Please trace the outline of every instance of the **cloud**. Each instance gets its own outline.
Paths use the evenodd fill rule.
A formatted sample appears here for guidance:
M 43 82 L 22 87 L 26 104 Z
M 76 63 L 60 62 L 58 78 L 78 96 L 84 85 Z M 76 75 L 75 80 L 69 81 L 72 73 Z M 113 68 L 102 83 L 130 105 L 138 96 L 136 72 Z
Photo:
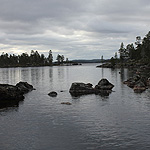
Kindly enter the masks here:
M 12 0 L 14 1 L 6 0 L 0 0 L 0 33 L 1 31 L 0 40 L 0 51 L 5 51 L 9 53 L 13 52 L 17 53 L 24 52 L 30 52 L 31 49 L 35 49 L 41 52 L 48 54 L 49 49 L 52 49 L 53 53 L 55 56 L 59 53 L 64 55 L 70 59 L 82 58 L 87 59 L 99 58 L 102 54 L 106 58 L 110 58 L 119 48 L 121 42 L 127 44 L 135 41 L 135 37 L 138 35 L 144 36 L 149 30 L 150 18 L 149 20 L 150 6 L 150 1 L 146 0 L 131 0 L 133 1 L 125 0 L 127 1 L 119 0 L 86 0 L 82 1 L 76 0 L 33 0 Z

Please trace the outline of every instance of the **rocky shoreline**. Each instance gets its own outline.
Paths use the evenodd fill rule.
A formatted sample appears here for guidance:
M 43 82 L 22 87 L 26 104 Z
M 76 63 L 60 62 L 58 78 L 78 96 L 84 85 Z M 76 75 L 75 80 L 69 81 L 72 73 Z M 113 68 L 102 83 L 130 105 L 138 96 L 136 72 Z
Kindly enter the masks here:
M 120 62 L 116 63 L 112 63 L 110 62 L 104 63 L 95 67 L 100 68 L 121 68 L 136 69 L 134 70 L 139 69 L 146 70 L 150 70 L 150 63 L 143 62 L 145 61 L 143 60 L 136 61 L 134 60 L 126 60 L 125 62 L 121 63 Z
M 150 88 L 150 63 L 145 63 L 141 61 L 130 61 L 128 62 L 115 64 L 114 66 L 110 63 L 108 63 L 97 66 L 95 67 L 108 68 L 114 68 L 112 69 L 119 68 L 127 68 L 132 71 L 133 76 L 128 79 L 127 80 L 123 82 L 125 84 L 134 90 L 134 92 L 138 93 L 142 93 L 143 92 L 147 89 Z
M 127 85 L 129 87 L 133 89 L 135 93 L 141 93 L 145 91 L 146 89 L 150 88 L 150 78 L 146 77 L 147 76 L 137 75 L 136 74 L 132 77 L 131 77 L 125 81 L 123 83 Z

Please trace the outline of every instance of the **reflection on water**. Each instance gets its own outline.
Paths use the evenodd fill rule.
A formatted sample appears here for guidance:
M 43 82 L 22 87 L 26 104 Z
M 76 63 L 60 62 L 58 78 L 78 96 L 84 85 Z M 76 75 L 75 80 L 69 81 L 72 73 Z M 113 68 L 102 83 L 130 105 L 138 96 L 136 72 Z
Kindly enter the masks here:
M 43 67 L 15 68 L 0 68 L 0 83 L 4 83 L 15 84 L 20 81 L 26 81 L 34 86 L 36 90 L 26 94 L 24 102 L 18 106 L 2 109 L 0 109 L 0 150 L 21 150 L 50 150 L 48 149 L 57 150 L 82 150 L 86 149 L 97 150 L 112 150 L 125 149 L 148 150 L 150 147 L 149 141 L 150 137 L 149 131 L 150 127 L 150 91 L 148 90 L 141 94 L 137 94 L 132 91 L 132 89 L 121 83 L 130 76 L 130 72 L 126 69 L 122 69 L 96 68 L 94 64 L 88 64 L 80 66 L 65 66 Z M 77 97 L 72 97 L 69 93 L 69 89 L 73 81 L 74 82 L 80 82 L 91 83 L 95 86 L 102 77 L 107 79 L 115 85 L 112 93 L 107 97 L 103 97 L 94 94 Z M 47 96 L 48 93 L 53 90 L 57 92 L 58 96 L 54 98 Z M 71 106 L 61 105 L 61 102 L 72 102 Z
M 8 113 L 15 112 L 13 111 L 18 112 L 19 107 L 17 106 L 13 106 L 15 107 L 5 107 L 0 109 L 0 116 L 6 116 L 7 114 Z

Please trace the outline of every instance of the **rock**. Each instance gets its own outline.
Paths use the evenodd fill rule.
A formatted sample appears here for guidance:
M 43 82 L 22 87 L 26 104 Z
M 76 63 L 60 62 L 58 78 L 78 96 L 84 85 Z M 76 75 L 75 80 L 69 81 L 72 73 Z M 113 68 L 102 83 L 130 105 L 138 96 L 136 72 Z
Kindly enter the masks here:
M 23 94 L 29 92 L 31 89 L 31 85 L 26 87 L 26 92 L 23 90 L 24 89 L 20 87 L 22 86 L 17 86 L 17 85 L 21 85 L 25 82 L 22 82 L 22 84 L 18 83 L 15 87 L 14 85 L 4 84 L 0 84 L 0 103 L 1 107 L 3 104 L 6 108 L 7 105 L 16 104 L 18 104 L 18 102 L 24 100 L 24 96 Z M 26 81 L 25 85 L 29 85 Z M 33 89 L 33 86 L 32 87 Z M 27 90 L 28 89 L 30 90 Z
M 109 94 L 113 91 L 111 90 L 99 90 L 95 89 L 95 94 L 98 95 L 103 96 L 101 97 L 105 96 L 109 96 Z
M 94 86 L 90 83 L 84 84 L 86 83 L 77 83 L 79 82 L 72 83 L 71 87 L 69 91 L 72 96 L 77 96 L 89 94 L 98 94 L 102 96 L 107 96 L 111 93 L 112 89 L 114 86 L 114 85 L 110 83 L 107 79 L 101 79 L 98 84 L 97 86 L 96 84 L 95 88 L 91 87 Z
M 133 92 L 140 93 L 141 93 L 146 90 L 146 87 L 144 83 L 140 81 L 140 82 L 135 85 L 133 89 L 135 91 Z
M 130 77 L 130 78 L 122 83 L 127 84 L 130 82 L 133 82 L 134 81 L 133 78 Z
M 133 75 L 133 80 L 136 82 L 140 80 L 141 78 L 141 76 L 139 75 L 135 75 L 134 77 Z
M 48 94 L 48 95 L 52 97 L 56 97 L 57 96 L 57 92 L 53 91 Z
M 134 77 L 128 79 L 128 80 L 123 82 L 125 85 L 126 83 L 128 87 L 129 86 L 131 88 L 133 88 L 134 92 L 139 93 L 143 93 L 141 92 L 145 91 L 148 86 L 148 80 L 145 76 L 141 76 L 137 75 L 136 76 L 132 76 Z
M 141 77 L 139 81 L 143 82 L 143 83 L 145 87 L 148 86 L 147 82 L 148 78 L 147 78 L 143 76 L 144 77 Z
M 70 102 L 63 102 L 60 104 L 72 105 Z
M 87 85 L 87 86 L 92 88 L 94 86 L 90 83 L 85 84 Z
M 92 88 L 91 84 L 87 83 L 89 84 L 74 82 L 76 83 L 72 83 L 70 90 L 69 89 L 70 94 L 74 96 L 78 96 L 87 94 L 91 94 L 95 93 L 95 91 L 93 87 Z
M 15 100 L 19 101 L 24 99 L 24 97 L 22 93 L 18 88 L 18 87 L 12 85 L 6 84 L 0 84 L 0 99 L 1 103 L 3 101 Z
M 98 68 L 114 68 L 114 66 L 110 63 L 104 63 L 104 64 L 96 66 Z
M 123 82 L 125 84 L 129 87 L 131 88 L 135 88 L 133 87 L 140 81 L 141 77 L 138 75 L 134 76 L 131 78 L 131 76 L 128 80 Z
M 35 90 L 32 85 L 31 85 L 26 82 L 20 82 L 16 84 L 16 88 L 17 86 L 19 90 L 24 94 L 29 92 L 30 91 Z
M 147 86 L 150 86 L 150 76 L 147 80 Z
M 132 88 L 135 86 L 136 82 L 131 78 L 127 79 L 129 80 L 122 82 L 125 84 L 129 87 Z
M 113 90 L 111 89 L 115 86 L 114 85 L 110 83 L 107 79 L 103 78 L 104 79 L 101 79 L 95 87 L 95 89 L 102 90 Z

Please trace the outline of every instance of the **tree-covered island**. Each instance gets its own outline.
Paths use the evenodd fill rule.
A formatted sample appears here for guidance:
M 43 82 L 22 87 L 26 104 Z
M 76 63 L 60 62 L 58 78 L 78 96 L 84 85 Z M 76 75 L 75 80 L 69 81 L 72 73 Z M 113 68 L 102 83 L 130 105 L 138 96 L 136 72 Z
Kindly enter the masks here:
M 65 59 L 64 55 L 62 55 L 58 54 L 56 60 L 55 64 L 53 61 L 52 49 L 51 51 L 50 49 L 47 57 L 43 54 L 41 54 L 37 51 L 31 50 L 31 53 L 30 54 L 26 53 L 22 53 L 21 55 L 10 54 L 10 56 L 8 53 L 4 53 L 4 51 L 0 56 L 0 67 L 22 67 L 39 66 L 51 66 L 56 65 L 69 64 L 70 62 L 67 57 L 65 61 L 64 59 Z

